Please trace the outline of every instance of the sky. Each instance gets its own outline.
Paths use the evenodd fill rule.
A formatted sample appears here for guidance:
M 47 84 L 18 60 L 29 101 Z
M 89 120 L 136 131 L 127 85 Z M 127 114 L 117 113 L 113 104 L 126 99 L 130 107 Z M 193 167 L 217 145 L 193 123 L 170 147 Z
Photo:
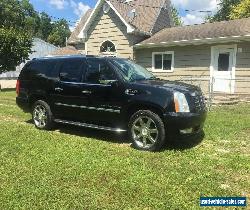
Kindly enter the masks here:
M 50 15 L 54 17 L 53 20 L 56 20 L 56 18 L 64 18 L 69 21 L 71 30 L 73 29 L 76 22 L 89 8 L 93 8 L 98 0 L 29 0 L 34 6 L 37 11 L 41 12 L 45 12 Z M 200 11 L 210 11 L 213 13 L 218 9 L 217 2 L 219 0 L 172 0 L 172 4 L 177 8 L 185 25 L 189 25 L 202 23 L 205 16 L 210 13 Z

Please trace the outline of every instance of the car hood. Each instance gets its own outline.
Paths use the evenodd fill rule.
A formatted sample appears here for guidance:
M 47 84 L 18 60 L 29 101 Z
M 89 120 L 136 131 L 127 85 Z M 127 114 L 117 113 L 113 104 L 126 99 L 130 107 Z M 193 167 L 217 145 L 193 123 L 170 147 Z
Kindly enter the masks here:
M 188 84 L 181 82 L 172 81 L 164 80 L 146 80 L 142 81 L 138 81 L 135 83 L 143 85 L 149 85 L 155 87 L 162 88 L 175 91 L 185 92 L 189 92 L 200 91 L 200 88 L 196 86 Z

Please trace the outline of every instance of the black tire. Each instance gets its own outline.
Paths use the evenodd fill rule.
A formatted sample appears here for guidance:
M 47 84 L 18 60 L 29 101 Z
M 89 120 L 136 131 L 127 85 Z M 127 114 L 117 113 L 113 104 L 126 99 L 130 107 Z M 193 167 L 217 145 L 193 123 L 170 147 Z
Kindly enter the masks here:
M 130 119 L 128 126 L 129 130 L 129 136 L 132 141 L 133 145 L 133 147 L 139 150 L 155 152 L 153 151 L 159 151 L 162 149 L 166 142 L 166 135 L 165 126 L 161 118 L 155 113 L 149 110 L 140 110 L 133 114 Z M 140 124 L 146 125 L 149 120 L 150 118 L 152 121 L 150 125 L 145 128 Z M 144 139 L 147 138 L 146 142 L 150 141 L 149 142 L 153 145 L 144 146 Z M 157 134 L 151 133 L 152 130 L 154 133 L 157 128 Z M 153 141 L 149 140 L 149 138 L 153 138 L 155 140 Z M 140 119 L 142 119 L 144 123 L 141 123 Z M 138 129 L 140 126 L 144 128 L 142 129 Z M 145 132 L 148 134 L 145 134 L 144 130 L 148 130 Z M 142 137 L 138 139 L 138 136 Z M 134 132 L 138 132 L 138 134 L 136 133 Z M 156 143 L 151 143 L 154 142 Z
M 39 100 L 35 102 L 32 108 L 32 118 L 34 123 L 36 127 L 37 128 L 41 130 L 51 130 L 54 126 L 54 118 L 49 105 L 44 101 L 43 100 Z M 38 120 L 36 120 L 37 114 L 36 112 L 38 108 L 39 108 L 43 109 L 46 114 L 46 119 L 42 119 L 44 120 L 44 123 L 40 125 L 38 124 Z

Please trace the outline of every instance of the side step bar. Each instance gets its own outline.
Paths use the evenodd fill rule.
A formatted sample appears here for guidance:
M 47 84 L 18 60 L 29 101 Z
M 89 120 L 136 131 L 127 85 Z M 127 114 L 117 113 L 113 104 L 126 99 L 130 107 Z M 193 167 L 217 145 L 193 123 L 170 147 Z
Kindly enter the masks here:
M 95 129 L 102 130 L 110 131 L 114 132 L 118 132 L 118 133 L 122 132 L 126 132 L 127 131 L 119 128 L 114 128 L 102 126 L 100 126 L 92 124 L 83 123 L 70 121 L 63 120 L 57 119 L 53 120 L 57 123 L 67 124 L 72 125 L 83 127 Z

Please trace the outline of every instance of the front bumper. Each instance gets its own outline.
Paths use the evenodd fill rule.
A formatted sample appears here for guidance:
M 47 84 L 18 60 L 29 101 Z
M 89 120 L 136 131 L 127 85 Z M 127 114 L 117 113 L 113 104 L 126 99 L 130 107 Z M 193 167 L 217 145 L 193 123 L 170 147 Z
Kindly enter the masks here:
M 207 112 L 205 110 L 204 112 L 198 113 L 166 113 L 164 116 L 166 126 L 168 130 L 177 132 L 180 134 L 194 134 L 200 132 L 203 128 L 207 116 Z

